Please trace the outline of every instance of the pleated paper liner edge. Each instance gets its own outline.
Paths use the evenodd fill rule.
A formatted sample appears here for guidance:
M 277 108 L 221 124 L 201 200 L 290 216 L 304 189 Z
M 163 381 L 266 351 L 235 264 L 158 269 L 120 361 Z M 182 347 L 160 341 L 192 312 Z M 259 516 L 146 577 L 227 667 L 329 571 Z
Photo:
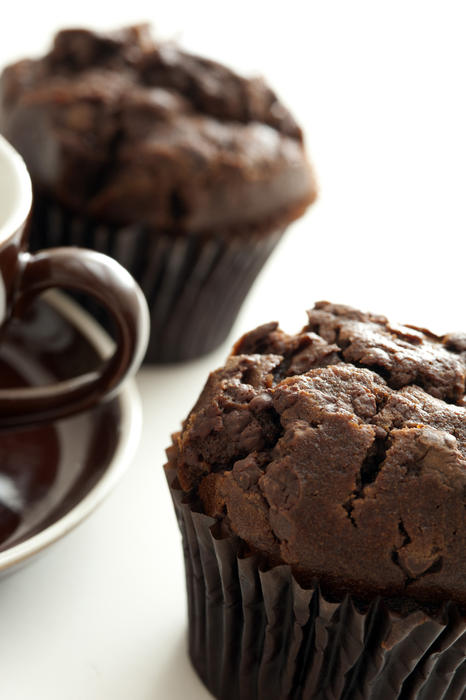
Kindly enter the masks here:
M 295 581 L 289 566 L 283 565 L 263 571 L 258 556 L 242 556 L 242 544 L 238 537 L 221 537 L 215 519 L 196 511 L 176 484 L 176 472 L 170 460 L 165 470 L 183 540 L 188 600 L 188 647 L 192 664 L 207 688 L 218 700 L 364 700 L 416 699 L 421 700 L 459 700 L 464 697 L 466 686 L 466 619 L 453 602 L 445 602 L 437 614 L 429 614 L 420 608 L 404 615 L 390 607 L 390 602 L 377 598 L 364 607 L 349 595 L 335 602 L 324 594 L 317 581 L 312 589 L 304 589 Z
M 169 232 L 150 232 L 142 226 L 112 227 L 94 223 L 88 219 L 82 218 L 44 197 L 36 196 L 30 227 L 30 245 L 32 250 L 71 245 L 86 247 L 111 256 L 123 265 L 138 282 L 148 302 L 151 319 L 151 335 L 145 363 L 179 362 L 202 356 L 218 347 L 226 338 L 253 283 L 288 226 L 282 225 L 247 235 L 218 235 L 214 232 L 200 235 L 175 235 Z M 102 309 L 82 294 L 77 300 L 107 329 L 111 331 Z

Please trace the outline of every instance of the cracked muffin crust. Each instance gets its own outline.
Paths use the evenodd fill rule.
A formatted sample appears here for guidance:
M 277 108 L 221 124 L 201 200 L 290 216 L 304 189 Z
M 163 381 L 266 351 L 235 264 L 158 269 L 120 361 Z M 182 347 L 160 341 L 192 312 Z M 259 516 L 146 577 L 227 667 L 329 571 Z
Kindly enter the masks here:
M 184 52 L 173 43 L 153 41 L 146 24 L 103 35 L 77 28 L 58 32 L 51 51 L 39 60 L 23 60 L 6 68 L 1 78 L 0 129 L 26 160 L 35 186 L 78 213 L 108 224 L 128 225 L 135 222 L 179 232 L 208 231 L 220 225 L 226 228 L 272 220 L 283 225 L 298 217 L 316 196 L 315 182 L 304 153 L 302 132 L 289 112 L 262 79 L 245 79 L 219 63 Z
M 31 251 L 60 246 L 84 246 L 115 258 L 138 282 L 147 300 L 151 318 L 151 334 L 145 362 L 178 362 L 201 356 L 223 343 L 253 282 L 289 226 L 316 199 L 316 183 L 305 152 L 302 132 L 291 114 L 262 78 L 247 79 L 215 61 L 185 52 L 174 43 L 152 39 L 147 24 L 107 34 L 80 29 L 59 31 L 49 52 L 43 58 L 22 60 L 4 69 L 0 82 L 0 130 L 24 157 L 35 188 L 29 242 Z M 80 301 L 111 334 L 113 329 L 100 309 L 80 296 Z
M 298 581 L 305 586 L 317 579 L 327 593 L 410 598 L 430 604 L 449 599 L 466 606 L 466 405 L 465 401 L 466 335 L 437 336 L 424 329 L 394 325 L 385 318 L 321 301 L 308 314 L 308 323 L 298 335 L 286 335 L 275 322 L 260 327 L 240 338 L 225 366 L 212 374 L 176 440 L 171 462 L 177 466 L 178 482 L 205 513 L 218 519 L 223 532 L 239 535 L 248 550 L 261 553 L 269 564 L 289 563 Z

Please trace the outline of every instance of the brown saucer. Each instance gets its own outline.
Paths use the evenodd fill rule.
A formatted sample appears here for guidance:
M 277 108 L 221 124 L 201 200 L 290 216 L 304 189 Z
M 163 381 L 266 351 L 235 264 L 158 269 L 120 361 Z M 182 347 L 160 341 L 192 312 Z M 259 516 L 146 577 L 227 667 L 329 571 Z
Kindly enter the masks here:
M 128 382 L 118 397 L 80 414 L 54 422 L 14 429 L 0 429 L 0 572 L 22 562 L 65 534 L 92 511 L 105 496 L 129 463 L 139 438 L 141 418 L 137 393 L 133 382 Z M 22 320 L 13 320 L 2 332 L 0 340 L 0 387 L 37 385 L 67 379 L 97 367 L 111 350 L 111 343 L 103 331 L 81 310 L 63 295 L 53 292 L 35 303 Z

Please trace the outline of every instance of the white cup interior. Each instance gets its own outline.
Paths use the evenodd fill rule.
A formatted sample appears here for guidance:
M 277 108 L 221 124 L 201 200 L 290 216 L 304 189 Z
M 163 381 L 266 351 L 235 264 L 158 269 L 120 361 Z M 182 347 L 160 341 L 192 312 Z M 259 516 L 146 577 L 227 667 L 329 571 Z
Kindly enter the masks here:
M 4 138 L 0 136 L 0 243 L 17 230 L 25 220 L 29 212 L 32 201 L 32 191 L 30 178 L 23 160 Z

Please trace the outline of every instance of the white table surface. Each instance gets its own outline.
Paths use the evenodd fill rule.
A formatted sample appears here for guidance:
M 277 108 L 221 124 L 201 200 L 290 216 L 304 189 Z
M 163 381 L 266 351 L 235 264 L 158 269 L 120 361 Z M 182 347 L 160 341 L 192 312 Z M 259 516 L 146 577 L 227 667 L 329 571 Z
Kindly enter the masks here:
M 0 581 L 0 697 L 9 700 L 206 700 L 209 696 L 191 670 L 185 654 L 186 615 L 180 541 L 162 471 L 164 448 L 195 400 L 208 372 L 221 363 L 235 337 L 262 322 L 278 318 L 286 330 L 300 329 L 305 320 L 305 309 L 321 298 L 347 303 L 440 331 L 464 330 L 466 194 L 465 10 L 463 2 L 326 0 L 248 1 L 225 3 L 213 1 L 104 3 L 86 0 L 77 3 L 19 0 L 6 4 L 0 30 L 0 63 L 42 51 L 56 27 L 80 24 L 110 27 L 147 18 L 155 22 L 164 36 L 180 36 L 187 46 L 245 70 L 265 73 L 302 122 L 320 182 L 320 201 L 289 232 L 256 283 L 226 344 L 206 359 L 174 367 L 144 368 L 137 377 L 145 412 L 141 447 L 125 478 L 99 510 L 80 527 L 24 569 Z

